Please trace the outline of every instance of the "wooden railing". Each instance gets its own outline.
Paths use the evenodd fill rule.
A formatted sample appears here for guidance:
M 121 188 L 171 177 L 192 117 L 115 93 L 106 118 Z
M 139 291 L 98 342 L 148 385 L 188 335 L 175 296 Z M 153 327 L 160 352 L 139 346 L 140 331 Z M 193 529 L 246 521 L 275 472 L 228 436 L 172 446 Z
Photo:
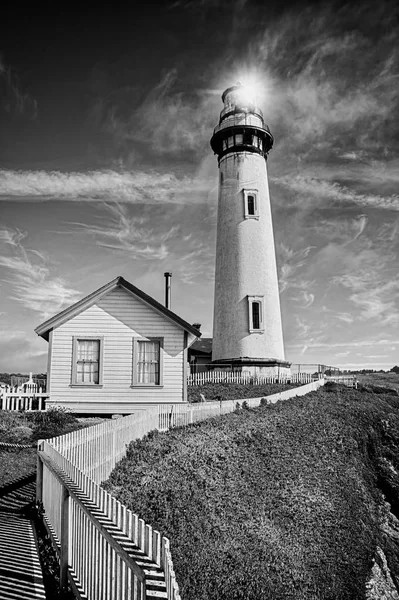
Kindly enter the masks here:
M 197 404 L 180 403 L 156 406 L 142 413 L 112 420 L 56 438 L 38 441 L 37 499 L 43 506 L 45 523 L 60 560 L 60 586 L 65 589 L 68 578 L 78 599 L 99 600 L 112 597 L 121 600 L 141 600 L 153 598 L 167 598 L 171 600 L 181 600 L 174 570 L 168 540 L 104 490 L 99 484 L 108 478 L 115 465 L 126 453 L 127 444 L 156 429 L 164 431 L 177 426 L 185 426 L 211 417 L 229 413 L 246 403 L 250 407 L 260 406 L 262 397 L 221 402 L 208 402 Z M 272 403 L 305 394 L 325 384 L 323 379 L 266 397 L 266 403 Z

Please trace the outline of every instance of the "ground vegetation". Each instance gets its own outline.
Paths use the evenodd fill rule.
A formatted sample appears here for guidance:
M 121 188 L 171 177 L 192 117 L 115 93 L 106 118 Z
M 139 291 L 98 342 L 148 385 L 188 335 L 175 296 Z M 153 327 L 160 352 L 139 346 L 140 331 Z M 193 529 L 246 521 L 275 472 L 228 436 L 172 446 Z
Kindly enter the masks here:
M 357 390 L 329 383 L 325 388 L 304 397 L 235 413 L 162 434 L 153 433 L 129 446 L 126 458 L 121 461 L 105 485 L 106 489 L 171 540 L 171 550 L 182 597 L 192 600 L 294 600 L 353 600 L 370 598 L 370 578 L 380 556 L 384 557 L 391 580 L 393 599 L 399 587 L 399 397 L 388 390 L 379 394 L 365 387 Z

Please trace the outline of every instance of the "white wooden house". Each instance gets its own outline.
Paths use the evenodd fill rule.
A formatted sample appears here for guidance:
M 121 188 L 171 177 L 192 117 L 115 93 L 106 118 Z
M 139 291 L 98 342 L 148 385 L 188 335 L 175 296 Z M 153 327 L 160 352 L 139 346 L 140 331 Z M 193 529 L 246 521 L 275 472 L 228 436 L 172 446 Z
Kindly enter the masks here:
M 77 413 L 107 414 L 128 414 L 155 404 L 184 402 L 187 396 L 187 349 L 201 334 L 198 330 L 148 295 L 121 277 L 117 278 L 45 322 L 35 329 L 36 333 L 49 342 L 48 354 L 47 391 L 50 396 L 47 406 L 58 405 L 66 407 Z

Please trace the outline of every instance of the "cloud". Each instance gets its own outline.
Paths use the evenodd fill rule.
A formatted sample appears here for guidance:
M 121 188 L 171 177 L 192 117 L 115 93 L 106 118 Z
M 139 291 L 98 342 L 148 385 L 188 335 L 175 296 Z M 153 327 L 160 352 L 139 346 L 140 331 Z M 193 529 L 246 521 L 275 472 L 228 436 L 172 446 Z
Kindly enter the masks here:
M 65 281 L 60 277 L 52 277 L 51 272 L 51 261 L 45 254 L 32 250 L 26 250 L 21 242 L 26 237 L 26 233 L 18 230 L 12 230 L 4 227 L 0 231 L 0 241 L 3 242 L 4 251 L 0 257 L 0 266 L 4 267 L 9 276 L 0 278 L 12 288 L 12 297 L 28 309 L 38 313 L 44 319 L 60 311 L 63 307 L 78 300 L 81 294 L 77 291 L 68 287 Z
M 161 260 L 167 257 L 169 253 L 167 242 L 175 237 L 179 230 L 179 226 L 175 225 L 167 231 L 160 231 L 148 226 L 151 221 L 143 216 L 130 216 L 127 205 L 115 203 L 111 204 L 104 203 L 104 207 L 110 215 L 105 226 L 99 225 L 90 225 L 83 223 L 69 223 L 76 227 L 78 231 L 94 236 L 97 245 L 114 250 L 122 251 L 126 254 L 138 258 L 154 260 Z
M 295 277 L 295 273 L 306 264 L 311 250 L 315 248 L 314 246 L 309 246 L 295 251 L 283 242 L 282 241 L 278 246 L 277 250 L 278 252 L 280 268 L 279 279 L 280 294 L 289 288 L 307 288 L 311 286 L 312 282 Z
M 316 154 L 320 149 L 329 150 L 332 146 L 343 147 L 342 152 L 347 151 L 348 142 L 353 140 L 356 152 L 364 148 L 369 151 L 380 143 L 382 126 L 387 131 L 387 123 L 394 123 L 399 91 L 395 81 L 397 76 L 398 54 L 396 45 L 393 41 L 398 32 L 397 23 L 391 15 L 398 12 L 393 2 L 381 2 L 377 9 L 372 3 L 350 3 L 337 7 L 335 3 L 318 3 L 304 7 L 301 3 L 285 11 L 280 17 L 270 20 L 258 42 L 254 53 L 260 66 L 264 67 L 265 79 L 269 84 L 268 110 L 274 120 L 288 126 L 284 131 L 289 136 L 293 146 L 292 150 Z
M 188 92 L 186 86 L 182 87 L 182 83 L 179 79 L 179 70 L 175 67 L 163 73 L 160 80 L 132 110 L 131 102 L 126 108 L 126 100 L 131 94 L 131 90 L 124 87 L 114 91 L 105 98 L 101 96 L 95 100 L 91 112 L 92 119 L 104 131 L 112 135 L 120 143 L 135 142 L 145 147 L 153 153 L 161 155 L 181 155 L 188 159 L 188 153 L 195 155 L 204 155 L 209 145 L 209 139 L 214 125 L 215 115 L 220 108 L 219 95 L 209 94 L 207 90 L 196 90 Z
M 299 302 L 301 302 L 303 308 L 307 308 L 311 306 L 313 303 L 315 299 L 315 295 L 311 293 L 304 290 L 302 290 L 297 298 Z
M 37 101 L 29 94 L 22 91 L 21 85 L 18 76 L 12 68 L 6 64 L 2 56 L 0 56 L 0 109 L 9 114 L 16 114 L 25 115 L 33 119 L 37 118 Z
M 354 319 L 354 318 L 351 314 L 347 313 L 343 312 L 345 313 L 337 313 L 333 315 L 334 317 L 343 322 L 349 324 L 353 323 Z
M 0 338 L 0 372 L 41 372 L 45 371 L 48 351 L 48 344 L 41 338 L 35 335 L 33 329 L 29 331 L 2 331 Z
M 384 282 L 380 281 L 376 282 L 376 274 L 371 270 L 369 271 L 362 271 L 355 274 L 349 273 L 340 276 L 334 279 L 334 283 L 337 283 L 347 288 L 351 291 L 349 298 L 360 310 L 359 317 L 362 320 L 372 320 L 383 325 L 392 325 L 399 324 L 399 317 L 397 301 L 399 290 L 399 280 L 393 280 Z
M 329 200 L 333 201 L 337 204 L 348 203 L 365 207 L 377 208 L 395 211 L 399 211 L 399 195 L 393 195 L 386 197 L 375 194 L 362 194 L 341 185 L 324 180 L 298 175 L 288 175 L 278 178 L 272 180 L 277 184 L 296 193 L 305 198 L 309 204 L 324 205 Z
M 59 171 L 16 171 L 2 169 L 0 173 L 0 200 L 21 200 L 28 201 L 59 200 L 77 202 L 87 201 L 94 202 L 116 202 L 134 204 L 154 204 L 175 203 L 179 204 L 207 202 L 213 182 L 187 177 L 178 178 L 173 174 L 152 172 L 119 172 L 111 170 L 101 171 L 63 173 Z

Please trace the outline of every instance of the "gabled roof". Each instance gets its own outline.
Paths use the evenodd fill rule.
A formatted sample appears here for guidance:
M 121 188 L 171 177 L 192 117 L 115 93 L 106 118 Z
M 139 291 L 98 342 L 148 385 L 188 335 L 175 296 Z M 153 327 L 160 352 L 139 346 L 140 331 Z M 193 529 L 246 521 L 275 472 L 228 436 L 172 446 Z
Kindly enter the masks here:
M 201 337 L 201 332 L 150 296 L 120 276 L 119 276 L 92 293 L 41 324 L 35 330 L 36 333 L 48 341 L 50 331 L 68 321 L 94 304 L 102 297 L 118 287 L 123 288 L 130 292 L 134 295 L 185 330 L 197 337 Z
M 190 347 L 190 353 L 207 354 L 211 354 L 212 352 L 212 342 L 213 338 L 201 338 L 201 339 L 194 342 Z

